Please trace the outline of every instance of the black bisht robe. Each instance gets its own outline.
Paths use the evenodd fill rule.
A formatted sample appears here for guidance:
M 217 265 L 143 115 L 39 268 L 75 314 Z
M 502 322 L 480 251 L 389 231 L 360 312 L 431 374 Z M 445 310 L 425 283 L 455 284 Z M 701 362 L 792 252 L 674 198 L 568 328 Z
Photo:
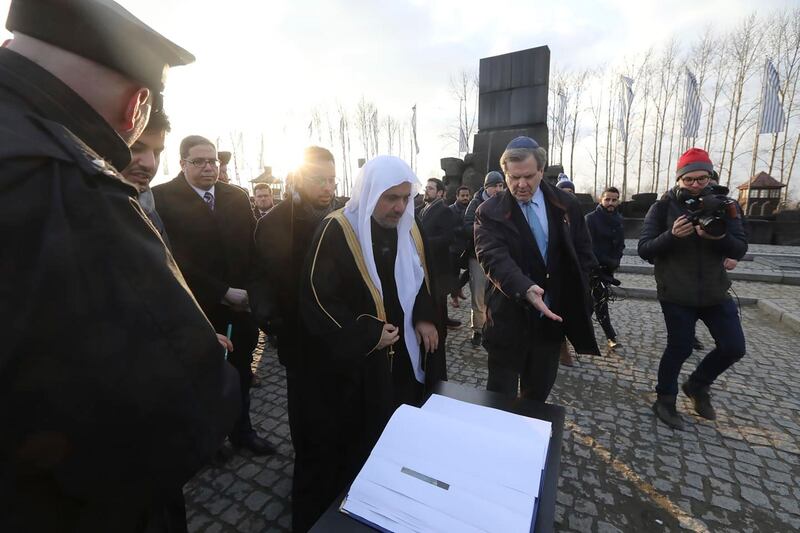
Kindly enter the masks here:
M 311 460 L 315 463 L 313 479 L 319 491 L 318 512 L 322 512 L 357 474 L 395 409 L 403 402 L 419 405 L 424 397 L 423 385 L 416 381 L 403 338 L 403 313 L 398 299 L 394 276 L 394 266 L 397 250 L 397 231 L 383 229 L 373 222 L 373 248 L 383 293 L 372 290 L 360 252 L 356 258 L 351 250 L 359 245 L 354 233 L 349 236 L 342 225 L 350 225 L 339 210 L 321 223 L 307 259 L 301 292 L 301 313 L 304 331 L 302 370 L 304 394 L 305 422 L 313 427 L 317 457 Z M 413 324 L 422 321 L 437 322 L 426 271 L 426 281 L 421 284 L 414 308 Z M 423 346 L 420 350 L 428 384 L 445 378 L 444 345 L 442 341 L 436 353 L 425 355 Z M 387 322 L 401 328 L 400 339 L 394 346 L 394 355 L 390 357 L 388 348 L 376 350 L 383 327 Z M 415 225 L 418 249 L 422 247 L 422 239 Z

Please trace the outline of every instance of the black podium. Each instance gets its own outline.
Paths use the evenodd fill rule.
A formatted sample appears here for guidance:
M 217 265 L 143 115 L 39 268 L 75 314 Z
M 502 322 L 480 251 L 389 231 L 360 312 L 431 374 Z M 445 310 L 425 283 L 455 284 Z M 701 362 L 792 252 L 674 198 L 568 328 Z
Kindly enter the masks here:
M 549 533 L 554 531 L 554 519 L 558 477 L 559 473 L 565 411 L 563 407 L 522 399 L 517 399 L 501 394 L 490 392 L 448 382 L 440 382 L 434 388 L 433 393 L 459 400 L 533 418 L 549 421 L 552 425 L 552 434 L 549 445 L 536 520 L 531 529 L 537 533 Z M 346 494 L 342 494 L 312 528 L 310 533 L 369 532 L 373 529 L 339 511 L 340 504 Z

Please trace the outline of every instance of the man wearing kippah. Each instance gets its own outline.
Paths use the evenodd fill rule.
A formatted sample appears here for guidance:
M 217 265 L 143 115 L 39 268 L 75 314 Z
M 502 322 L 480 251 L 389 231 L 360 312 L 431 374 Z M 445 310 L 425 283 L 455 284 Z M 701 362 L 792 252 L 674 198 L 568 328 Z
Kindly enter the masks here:
M 510 142 L 500 159 L 508 189 L 483 202 L 476 212 L 475 247 L 478 259 L 490 283 L 486 296 L 487 312 L 483 343 L 488 352 L 488 390 L 542 401 L 546 401 L 557 376 L 560 346 L 566 336 L 578 353 L 599 354 L 590 317 L 592 303 L 588 281 L 590 271 L 597 266 L 583 215 L 575 196 L 541 180 L 546 164 L 546 152 L 530 137 L 518 137 Z
M 708 153 L 698 148 L 690 148 L 678 160 L 675 187 L 651 207 L 646 216 L 638 245 L 638 255 L 654 264 L 658 296 L 667 328 L 667 344 L 659 364 L 656 401 L 652 408 L 659 419 L 674 429 L 683 429 L 683 422 L 676 409 L 679 376 L 684 361 L 691 355 L 696 321 L 704 321 L 716 344 L 681 387 L 683 392 L 692 400 L 696 414 L 713 421 L 717 415 L 710 401 L 710 387 L 718 377 L 745 355 L 745 341 L 737 307 L 728 291 L 731 285 L 724 267 L 725 258 L 742 259 L 748 247 L 741 220 L 735 208 L 724 216 L 724 233 L 706 231 L 688 207 L 702 197 L 713 193 L 709 186 L 714 169 Z
M 195 58 L 110 0 L 12 0 L 6 25 L 14 37 L 0 52 L 0 228 L 4 228 L 0 261 L 0 322 L 4 326 L 0 361 L 0 532 L 140 532 L 187 531 L 182 486 L 212 456 L 226 435 L 239 406 L 239 390 L 234 370 L 224 361 L 224 349 L 192 295 L 169 251 L 137 200 L 138 190 L 118 173 L 132 162 L 129 147 L 139 138 L 153 109 L 161 109 L 164 75 L 169 67 L 190 63 Z

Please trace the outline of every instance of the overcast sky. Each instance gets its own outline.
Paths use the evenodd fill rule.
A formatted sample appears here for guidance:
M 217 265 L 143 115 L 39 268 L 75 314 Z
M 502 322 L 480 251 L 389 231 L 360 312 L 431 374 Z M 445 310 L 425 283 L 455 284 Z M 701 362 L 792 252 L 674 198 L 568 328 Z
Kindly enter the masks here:
M 458 102 L 449 95 L 449 77 L 462 69 L 476 69 L 480 58 L 542 45 L 550 46 L 553 63 L 566 68 L 622 63 L 625 58 L 676 35 L 692 40 L 710 23 L 720 30 L 727 30 L 756 8 L 763 12 L 797 4 L 794 0 L 666 0 L 535 1 L 415 0 L 372 1 L 120 0 L 124 7 L 197 56 L 197 63 L 171 71 L 165 100 L 173 125 L 166 156 L 172 173 L 177 167 L 177 144 L 182 136 L 196 132 L 230 145 L 229 131 L 238 130 L 253 138 L 265 133 L 267 164 L 272 163 L 278 172 L 285 171 L 308 140 L 307 129 L 312 108 L 335 110 L 337 103 L 353 109 L 362 95 L 377 104 L 380 113 L 407 120 L 415 103 L 418 107 L 418 137 L 421 150 L 417 167 L 421 179 L 440 174 L 439 157 L 456 155 L 457 146 L 441 137 L 458 115 Z M 0 0 L 0 16 L 5 19 L 10 0 Z M 353 159 L 359 156 L 355 137 Z M 1 39 L 10 36 L 3 29 Z

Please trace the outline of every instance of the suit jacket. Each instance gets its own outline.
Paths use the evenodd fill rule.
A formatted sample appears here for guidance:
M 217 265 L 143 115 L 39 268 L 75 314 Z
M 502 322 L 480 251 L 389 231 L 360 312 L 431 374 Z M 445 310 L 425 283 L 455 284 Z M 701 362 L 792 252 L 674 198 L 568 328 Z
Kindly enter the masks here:
M 254 246 L 253 237 L 256 223 L 246 194 L 238 187 L 218 182 L 215 186 L 215 208 L 213 212 L 181 174 L 167 183 L 152 188 L 158 210 L 169 235 L 174 256 L 200 306 L 210 318 L 220 312 L 222 298 L 230 287 L 247 289 L 253 274 Z
M 588 282 L 588 274 L 597 264 L 592 251 L 591 242 L 580 207 L 574 197 L 542 181 L 540 185 L 544 194 L 548 218 L 549 234 L 546 265 L 531 230 L 514 196 L 507 190 L 482 203 L 476 212 L 475 241 L 477 256 L 491 283 L 486 289 L 487 320 L 484 330 L 484 345 L 489 349 L 490 357 L 500 358 L 502 363 L 521 372 L 528 345 L 538 337 L 556 340 L 566 335 L 579 353 L 599 354 L 591 321 L 591 298 Z M 544 289 L 553 311 L 564 319 L 563 324 L 542 318 L 526 300 L 526 290 L 535 283 Z

